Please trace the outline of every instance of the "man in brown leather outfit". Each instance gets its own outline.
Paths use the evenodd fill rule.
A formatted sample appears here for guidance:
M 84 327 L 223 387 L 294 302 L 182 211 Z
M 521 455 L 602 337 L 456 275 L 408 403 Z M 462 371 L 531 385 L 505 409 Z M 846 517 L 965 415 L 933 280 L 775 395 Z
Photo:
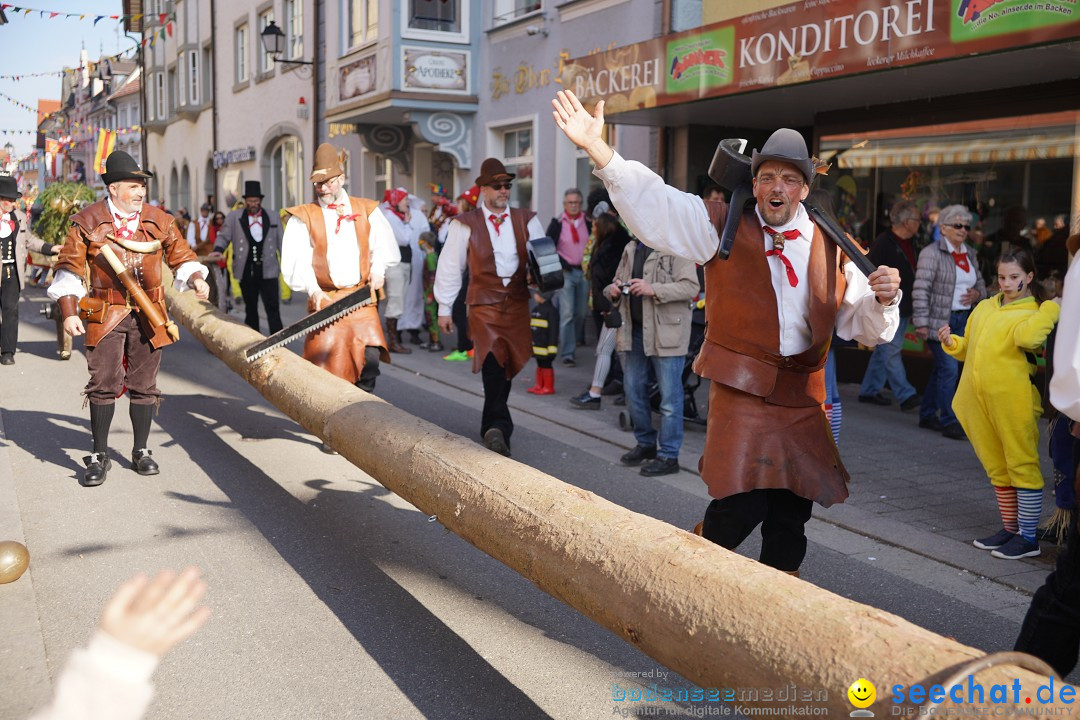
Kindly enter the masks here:
M 286 284 L 294 290 L 308 293 L 308 312 L 314 312 L 370 283 L 372 294 L 383 287 L 387 268 L 400 262 L 400 254 L 390 225 L 374 200 L 348 196 L 343 188 L 345 181 L 343 164 L 336 149 L 327 142 L 317 148 L 311 180 L 317 201 L 285 209 L 288 217 L 282 241 L 282 271 Z M 380 360 L 390 362 L 376 304 L 354 308 L 349 314 L 307 336 L 303 352 L 304 358 L 368 392 L 374 391 Z
M 434 293 L 439 304 L 438 323 L 442 333 L 453 333 L 451 310 L 462 283 L 462 276 L 467 267 L 470 279 L 466 299 L 469 315 L 469 331 L 475 346 L 473 372 L 482 372 L 484 392 L 481 432 L 485 448 L 510 456 L 509 440 L 514 428 L 507 402 L 513 378 L 531 358 L 532 350 L 527 272 L 526 240 L 544 237 L 544 229 L 533 211 L 508 207 L 513 177 L 499 159 L 489 158 L 483 161 L 476 183 L 481 189 L 481 204 L 477 209 L 459 215 L 450 222 L 447 238 L 438 263 Z
M 148 173 L 141 170 L 129 154 L 117 150 L 107 157 L 105 174 L 100 175 L 110 195 L 74 215 L 47 294 L 59 303 L 64 319 L 64 331 L 73 336 L 86 334 L 86 353 L 90 379 L 83 393 L 89 402 L 94 451 L 83 459 L 86 467 L 80 484 L 94 487 L 104 482 L 111 464 L 108 454 L 108 435 L 117 398 L 127 389 L 134 437 L 132 466 L 140 475 L 156 475 L 160 470 L 147 445 L 152 415 L 161 395 L 156 383 L 162 348 L 178 339 L 174 324 L 154 326 L 146 314 L 136 305 L 101 251 L 108 245 L 146 293 L 153 306 L 167 319 L 161 266 L 163 261 L 174 271 L 176 289 L 192 288 L 200 299 L 208 299 L 210 289 L 204 280 L 206 271 L 177 228 L 174 218 L 160 209 L 144 203 Z M 89 321 L 84 327 L 80 313 Z

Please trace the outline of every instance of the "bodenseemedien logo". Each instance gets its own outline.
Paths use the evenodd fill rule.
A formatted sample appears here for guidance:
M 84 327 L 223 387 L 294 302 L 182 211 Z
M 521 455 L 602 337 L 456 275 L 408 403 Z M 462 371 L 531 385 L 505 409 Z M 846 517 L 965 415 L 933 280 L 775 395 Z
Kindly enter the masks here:
M 850 717 L 874 717 L 874 713 L 868 709 L 874 702 L 876 698 L 876 688 L 871 682 L 864 678 L 860 678 L 848 688 L 848 697 L 849 701 L 856 709 L 850 713 Z

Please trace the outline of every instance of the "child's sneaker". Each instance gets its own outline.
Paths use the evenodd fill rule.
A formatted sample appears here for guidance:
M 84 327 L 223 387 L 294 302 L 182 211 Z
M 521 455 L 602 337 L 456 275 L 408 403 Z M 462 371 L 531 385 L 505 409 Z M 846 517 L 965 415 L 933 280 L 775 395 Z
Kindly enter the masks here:
M 1035 557 L 1040 555 L 1040 546 L 1035 542 L 1030 541 L 1018 534 L 998 549 L 992 551 L 991 555 L 999 558 L 1012 560 L 1030 557 Z
M 973 545 L 979 549 L 990 550 L 995 550 L 1002 547 L 1012 539 L 1017 534 L 1003 529 L 991 536 L 973 541 Z
M 459 350 L 455 350 L 442 358 L 446 361 L 455 362 L 467 362 L 471 357 L 466 353 Z

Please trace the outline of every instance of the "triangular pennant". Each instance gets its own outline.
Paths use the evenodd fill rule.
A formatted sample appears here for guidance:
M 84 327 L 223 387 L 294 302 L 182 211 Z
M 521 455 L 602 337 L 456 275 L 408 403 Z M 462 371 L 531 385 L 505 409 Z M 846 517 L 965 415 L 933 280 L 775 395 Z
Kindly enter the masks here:
M 165 40 L 165 31 L 164 29 L 159 32 L 159 39 Z
M 97 26 L 96 25 L 100 20 L 104 19 L 104 16 L 98 16 L 97 15 L 94 21 L 93 26 Z
M 166 26 L 166 30 L 168 34 L 169 37 L 173 37 L 172 36 L 173 23 L 170 21 Z
M 164 14 L 159 14 L 158 19 L 159 24 L 165 24 L 168 18 L 168 14 L 162 13 Z

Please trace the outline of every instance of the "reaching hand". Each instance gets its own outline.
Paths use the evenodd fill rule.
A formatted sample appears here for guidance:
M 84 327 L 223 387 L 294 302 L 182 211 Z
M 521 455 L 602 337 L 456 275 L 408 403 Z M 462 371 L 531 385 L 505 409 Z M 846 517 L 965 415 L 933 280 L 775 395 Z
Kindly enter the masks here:
M 587 150 L 596 143 L 603 143 L 602 132 L 604 125 L 604 101 L 599 100 L 592 115 L 583 107 L 572 91 L 562 90 L 557 93 L 557 98 L 552 101 L 554 109 L 553 116 L 557 125 L 572 142 L 579 147 Z
M 209 286 L 201 276 L 196 276 L 190 283 L 193 290 L 197 298 L 204 301 L 208 300 L 210 292 Z
M 383 275 L 378 275 L 372 274 L 370 281 L 371 289 L 373 292 L 377 292 L 383 288 L 385 283 L 385 279 Z
M 453 333 L 454 327 L 452 317 L 448 315 L 438 316 L 438 325 L 441 332 L 445 334 Z
M 955 341 L 952 340 L 951 335 L 951 329 L 949 325 L 945 325 L 937 330 L 937 337 L 939 341 L 947 347 L 952 347 Z
M 882 265 L 868 276 L 868 283 L 881 304 L 888 305 L 892 303 L 896 296 L 900 285 L 900 277 L 897 269 Z
M 209 617 L 211 611 L 206 607 L 196 607 L 206 591 L 208 585 L 199 578 L 199 568 L 190 567 L 178 576 L 171 571 L 162 571 L 151 581 L 142 572 L 125 582 L 105 607 L 101 621 L 101 629 L 118 640 L 140 650 L 161 656 L 199 629 Z
M 61 251 L 63 246 L 61 245 L 53 245 L 53 246 L 49 252 L 53 255 L 59 255 Z
M 925 340 L 929 338 L 929 331 L 928 327 L 917 327 L 916 330 L 916 334 L 920 339 Z
M 85 334 L 85 328 L 80 318 L 76 314 L 64 319 L 63 327 L 66 333 L 73 337 L 79 336 Z

